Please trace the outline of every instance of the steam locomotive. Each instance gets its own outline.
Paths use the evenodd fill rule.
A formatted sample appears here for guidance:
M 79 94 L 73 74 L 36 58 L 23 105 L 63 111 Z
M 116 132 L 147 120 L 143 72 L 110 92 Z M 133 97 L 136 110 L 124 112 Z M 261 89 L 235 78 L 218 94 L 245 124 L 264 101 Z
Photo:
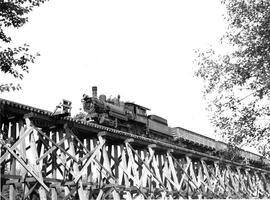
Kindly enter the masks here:
M 109 126 L 121 130 L 131 132 L 138 135 L 147 135 L 153 138 L 166 139 L 172 139 L 172 135 L 170 133 L 168 125 L 167 120 L 159 116 L 155 115 L 147 115 L 148 108 L 139 105 L 131 102 L 121 102 L 119 94 L 118 97 L 113 99 L 107 99 L 105 95 L 100 95 L 98 99 L 97 94 L 97 87 L 93 85 L 92 90 L 92 98 L 87 95 L 83 95 L 82 102 L 83 106 L 83 110 L 87 113 L 86 120 L 92 120 L 97 123 L 102 125 Z

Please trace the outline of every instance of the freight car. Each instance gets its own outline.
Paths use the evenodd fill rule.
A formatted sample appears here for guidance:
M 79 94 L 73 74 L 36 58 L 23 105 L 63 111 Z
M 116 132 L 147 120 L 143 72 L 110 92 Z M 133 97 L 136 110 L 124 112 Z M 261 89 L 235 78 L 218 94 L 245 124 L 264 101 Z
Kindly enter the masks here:
M 131 102 L 121 102 L 119 94 L 118 97 L 113 99 L 107 99 L 105 95 L 100 95 L 98 99 L 97 94 L 97 88 L 95 85 L 92 89 L 92 98 L 87 95 L 83 95 L 82 101 L 83 105 L 83 110 L 87 113 L 86 120 L 92 120 L 97 123 L 107 126 L 116 128 L 125 131 L 131 132 L 135 134 L 142 135 L 147 135 L 152 138 L 161 139 L 167 139 L 172 140 L 172 136 L 169 131 L 167 120 L 159 116 L 155 115 L 147 115 L 148 108 L 139 105 Z
M 204 148 L 210 150 L 216 150 L 217 146 L 216 144 L 216 140 L 213 139 L 199 134 L 183 128 L 181 127 L 173 127 L 175 128 L 170 128 L 170 131 L 173 136 L 175 142 L 176 141 L 180 141 L 185 144 L 185 143 L 189 144 L 193 144 L 196 146 Z M 220 148 L 226 148 L 226 146 L 220 146 L 222 147 L 217 147 Z
M 193 146 L 197 146 L 202 152 L 203 148 L 205 152 L 210 152 L 213 154 L 218 153 L 218 154 L 230 151 L 229 146 L 229 145 L 223 142 L 215 140 L 206 136 L 202 135 L 186 129 L 179 127 L 173 127 L 175 128 L 170 128 L 170 131 L 173 136 L 175 142 L 179 141 L 183 143 L 184 144 L 193 144 Z M 238 148 L 237 148 L 235 152 L 233 153 L 237 153 L 239 157 L 240 157 L 246 161 L 258 163 L 265 163 L 263 164 L 268 165 L 270 164 L 269 160 L 268 160 L 257 154 Z M 231 156 L 233 155 L 228 155 Z

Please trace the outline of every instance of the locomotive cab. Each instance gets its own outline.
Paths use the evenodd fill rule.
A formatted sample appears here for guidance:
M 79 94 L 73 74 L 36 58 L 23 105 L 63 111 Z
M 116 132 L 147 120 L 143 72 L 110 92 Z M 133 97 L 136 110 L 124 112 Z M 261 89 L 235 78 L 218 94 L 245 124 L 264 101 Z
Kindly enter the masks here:
M 134 116 L 135 116 L 134 121 L 145 124 L 147 124 L 147 110 L 149 110 L 148 108 L 138 105 L 134 103 L 128 102 L 125 103 L 125 108 L 132 112 Z

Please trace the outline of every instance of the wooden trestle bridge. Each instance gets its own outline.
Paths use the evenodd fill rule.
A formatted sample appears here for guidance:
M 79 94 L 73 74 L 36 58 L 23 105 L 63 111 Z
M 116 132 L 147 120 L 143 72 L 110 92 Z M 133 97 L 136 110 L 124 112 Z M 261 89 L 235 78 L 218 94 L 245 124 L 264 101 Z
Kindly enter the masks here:
M 270 198 L 270 171 L 267 166 L 261 167 L 226 160 L 206 153 L 193 150 L 177 145 L 163 141 L 159 141 L 91 123 L 77 121 L 69 117 L 56 117 L 50 112 L 5 100 L 0 98 L 1 152 L 0 162 L 1 166 L 1 198 L 13 200 L 18 199 L 77 199 L 83 200 L 90 199 L 171 199 L 194 198 Z

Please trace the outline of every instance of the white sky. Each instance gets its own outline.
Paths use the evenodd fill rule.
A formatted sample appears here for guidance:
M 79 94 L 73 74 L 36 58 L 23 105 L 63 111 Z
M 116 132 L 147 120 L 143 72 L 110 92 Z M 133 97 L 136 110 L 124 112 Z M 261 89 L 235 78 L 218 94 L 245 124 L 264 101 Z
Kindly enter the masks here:
M 35 10 L 30 15 L 29 22 L 23 27 L 11 33 L 14 42 L 21 44 L 26 43 L 30 45 L 33 52 L 38 52 L 42 54 L 30 68 L 30 72 L 21 83 L 23 90 L 19 92 L 2 93 L 1 97 L 40 108 L 53 111 L 62 98 L 72 101 L 73 108 L 72 113 L 78 112 L 81 105 L 80 99 L 84 93 L 91 95 L 91 87 L 94 85 L 98 86 L 98 94 L 105 93 L 107 97 L 121 95 L 121 99 L 125 101 L 131 101 L 151 109 L 151 113 L 168 119 L 169 125 L 174 126 L 180 126 L 208 136 L 213 136 L 213 130 L 209 122 L 205 108 L 206 105 L 202 97 L 202 84 L 194 75 L 194 66 L 192 62 L 195 57 L 193 49 L 206 47 L 210 44 L 217 42 L 224 30 L 224 24 L 221 4 L 216 0 L 171 0 L 167 1 L 163 0 L 110 1 L 106 0 L 93 1 L 87 0 L 74 1 L 68 0 L 51 0 Z M 0 74 L 2 80 L 6 81 L 11 76 Z

